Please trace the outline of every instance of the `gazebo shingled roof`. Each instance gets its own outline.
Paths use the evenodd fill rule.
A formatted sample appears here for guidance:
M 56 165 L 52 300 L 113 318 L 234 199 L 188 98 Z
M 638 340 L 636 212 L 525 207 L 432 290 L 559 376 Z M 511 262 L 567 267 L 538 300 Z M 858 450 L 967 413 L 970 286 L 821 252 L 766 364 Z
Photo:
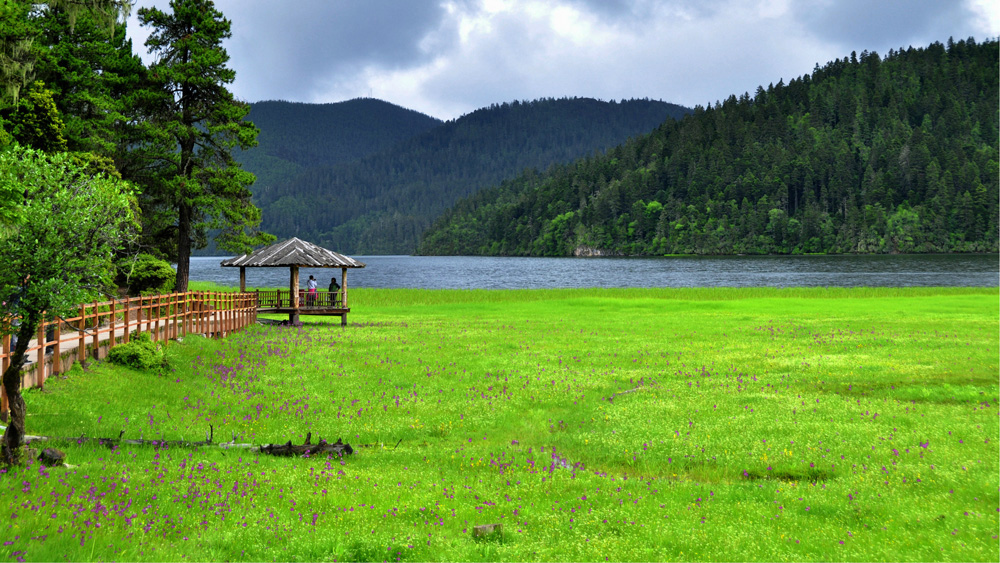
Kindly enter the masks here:
M 251 253 L 222 261 L 221 266 L 226 267 L 317 267 L 364 268 L 365 264 L 347 256 L 329 250 L 297 238 L 294 237 L 257 250 Z

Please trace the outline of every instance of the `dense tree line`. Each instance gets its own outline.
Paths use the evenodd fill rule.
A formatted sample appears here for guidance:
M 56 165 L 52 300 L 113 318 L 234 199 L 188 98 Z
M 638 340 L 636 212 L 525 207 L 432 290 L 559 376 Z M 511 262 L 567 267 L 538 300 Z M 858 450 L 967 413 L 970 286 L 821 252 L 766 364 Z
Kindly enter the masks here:
M 609 102 L 576 98 L 495 104 L 443 124 L 386 150 L 349 163 L 307 169 L 285 184 L 275 184 L 257 194 L 259 204 L 264 211 L 263 228 L 280 236 L 298 236 L 342 252 L 377 254 L 412 253 L 417 248 L 421 234 L 439 214 L 461 198 L 529 169 L 547 169 L 554 163 L 565 162 L 618 145 L 630 137 L 647 133 L 666 119 L 680 117 L 690 111 L 679 106 L 648 100 Z
M 254 146 L 258 130 L 245 118 L 249 106 L 234 99 L 227 87 L 234 79 L 222 41 L 230 37 L 230 24 L 209 0 L 171 0 L 169 10 L 138 9 L 139 22 L 151 31 L 145 45 L 157 58 L 148 68 L 136 54 L 125 33 L 124 17 L 133 5 L 126 0 L 0 0 L 0 151 L 29 147 L 49 153 L 66 152 L 94 173 L 125 180 L 137 188 L 143 236 L 126 254 L 148 252 L 178 263 L 176 288 L 186 289 L 188 258 L 193 250 L 206 245 L 210 231 L 220 246 L 236 253 L 273 239 L 259 230 L 260 210 L 252 204 L 249 187 L 255 179 L 233 159 L 233 151 Z
M 544 175 L 529 173 L 458 202 L 424 234 L 420 253 L 557 256 L 593 253 L 627 255 L 777 253 L 997 252 L 998 236 L 998 42 L 966 40 L 889 52 L 884 58 L 868 51 L 830 62 L 807 75 L 702 108 L 680 121 L 667 121 L 652 134 L 634 139 L 604 154 L 564 165 Z

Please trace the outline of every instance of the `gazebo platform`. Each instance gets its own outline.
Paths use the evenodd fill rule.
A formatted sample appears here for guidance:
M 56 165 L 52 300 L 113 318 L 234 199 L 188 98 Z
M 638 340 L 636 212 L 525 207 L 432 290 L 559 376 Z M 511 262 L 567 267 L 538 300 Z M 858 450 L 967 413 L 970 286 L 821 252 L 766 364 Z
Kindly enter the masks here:
M 289 322 L 297 322 L 300 315 L 321 315 L 341 317 L 341 325 L 345 325 L 349 309 L 346 273 L 348 268 L 364 268 L 366 264 L 294 237 L 257 250 L 250 254 L 225 260 L 221 265 L 225 267 L 240 267 L 240 291 L 246 291 L 246 267 L 288 267 L 290 271 L 289 289 L 257 291 L 259 313 L 289 314 Z M 310 296 L 306 290 L 299 288 L 299 267 L 322 268 L 340 268 L 342 273 L 339 291 L 318 290 L 316 294 Z
M 274 314 L 340 316 L 342 325 L 346 325 L 347 314 L 352 310 L 342 304 L 343 294 L 339 292 L 332 294 L 325 290 L 319 290 L 315 302 L 310 303 L 306 290 L 299 289 L 298 308 L 292 306 L 289 290 L 269 290 L 252 292 L 257 295 L 258 309 L 258 314 Z

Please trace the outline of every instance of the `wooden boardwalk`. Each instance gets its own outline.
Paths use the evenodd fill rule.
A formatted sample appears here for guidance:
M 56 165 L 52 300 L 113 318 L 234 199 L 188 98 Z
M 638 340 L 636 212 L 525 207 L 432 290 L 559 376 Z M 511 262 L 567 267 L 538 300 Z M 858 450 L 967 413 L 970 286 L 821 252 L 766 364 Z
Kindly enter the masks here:
M 333 292 L 319 291 L 312 297 L 302 290 L 294 294 L 286 290 L 238 292 L 193 292 L 146 296 L 80 305 L 78 315 L 70 318 L 61 318 L 43 322 L 27 349 L 27 362 L 22 369 L 22 389 L 42 387 L 47 379 L 66 372 L 77 362 L 105 358 L 112 347 L 129 342 L 135 332 L 148 333 L 154 341 L 177 339 L 190 334 L 221 336 L 258 322 L 258 314 L 271 313 L 283 314 L 340 316 L 342 327 L 350 310 L 346 305 L 346 291 Z M 6 370 L 10 363 L 12 337 L 6 336 L 0 340 L 0 370 Z M 6 395 L 0 386 L 0 418 L 5 419 L 7 411 Z M 53 327 L 51 339 L 47 339 L 46 332 Z
M 138 332 L 149 333 L 154 341 L 176 339 L 191 334 L 221 336 L 256 323 L 258 311 L 256 295 L 252 293 L 189 292 L 162 295 L 146 296 L 80 305 L 78 316 L 51 320 L 39 327 L 36 337 L 30 341 L 27 353 L 28 362 L 22 369 L 22 388 L 43 387 L 46 379 L 67 371 L 76 362 L 105 358 L 112 347 L 129 342 L 132 335 Z M 4 371 L 10 365 L 11 336 L 4 336 L 0 348 L 0 366 Z M 6 416 L 7 406 L 5 393 L 0 388 L 0 417 Z M 46 329 L 57 326 L 53 340 L 46 340 Z

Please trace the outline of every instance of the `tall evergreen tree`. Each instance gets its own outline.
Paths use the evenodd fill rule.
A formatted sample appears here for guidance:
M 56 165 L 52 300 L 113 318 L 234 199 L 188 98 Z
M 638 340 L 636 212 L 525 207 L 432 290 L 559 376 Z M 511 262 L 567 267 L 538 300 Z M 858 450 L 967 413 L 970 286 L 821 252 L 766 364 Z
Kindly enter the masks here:
M 169 13 L 153 8 L 143 8 L 138 11 L 140 24 L 153 28 L 145 44 L 158 59 L 149 69 L 158 97 L 152 119 L 160 132 L 161 160 L 168 163 L 158 184 L 150 187 L 144 198 L 146 236 L 159 241 L 172 231 L 177 246 L 165 249 L 177 262 L 176 292 L 187 291 L 191 250 L 205 245 L 205 232 L 209 229 L 221 229 L 215 240 L 220 247 L 238 252 L 274 238 L 257 230 L 261 213 L 252 203 L 249 187 L 254 181 L 254 175 L 241 169 L 231 154 L 235 147 L 246 149 L 255 145 L 258 129 L 245 119 L 249 106 L 236 100 L 226 87 L 235 80 L 235 72 L 227 66 L 229 57 L 221 42 L 231 36 L 230 23 L 210 0 L 171 0 Z
M 116 157 L 135 144 L 130 129 L 136 128 L 141 121 L 135 114 L 140 105 L 136 100 L 146 74 L 141 59 L 133 53 L 131 40 L 127 39 L 125 26 L 119 25 L 110 32 L 99 25 L 100 18 L 86 12 L 77 15 L 73 26 L 69 12 L 51 7 L 43 12 L 37 22 L 40 32 L 36 40 L 41 52 L 35 65 L 35 74 L 54 94 L 54 99 L 66 126 L 64 133 L 70 151 L 87 151 L 109 157 Z

